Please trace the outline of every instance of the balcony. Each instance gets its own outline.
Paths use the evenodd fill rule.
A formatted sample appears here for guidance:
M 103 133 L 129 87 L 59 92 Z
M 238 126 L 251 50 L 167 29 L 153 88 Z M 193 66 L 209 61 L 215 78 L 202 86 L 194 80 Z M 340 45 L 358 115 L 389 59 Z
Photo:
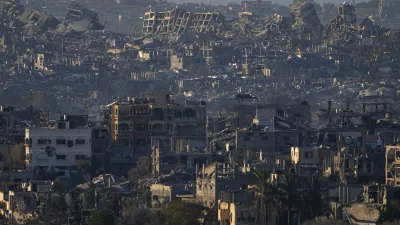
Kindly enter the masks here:
M 127 129 L 119 129 L 118 132 L 118 134 L 122 134 L 131 133 L 133 132 L 133 130 Z
M 133 116 L 128 114 L 124 114 L 122 115 L 118 115 L 118 121 L 131 121 L 133 120 Z
M 132 124 L 122 123 L 120 125 L 119 123 L 118 129 L 118 133 L 121 133 L 132 132 L 133 128 L 133 125 Z

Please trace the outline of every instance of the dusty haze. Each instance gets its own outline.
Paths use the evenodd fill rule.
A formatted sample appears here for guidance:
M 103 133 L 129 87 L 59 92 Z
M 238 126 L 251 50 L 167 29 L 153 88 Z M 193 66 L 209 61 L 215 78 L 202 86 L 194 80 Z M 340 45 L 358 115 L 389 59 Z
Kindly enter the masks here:
M 236 3 L 240 3 L 242 1 L 238 0 L 172 0 L 173 2 L 182 3 L 188 2 L 193 3 L 200 3 L 202 2 L 206 4 L 211 3 L 209 4 L 216 5 L 225 5 L 232 2 Z M 315 0 L 315 2 L 323 3 L 326 2 L 332 2 L 336 4 L 342 3 L 345 1 L 341 0 Z M 293 2 L 293 0 L 274 0 L 272 1 L 281 4 L 285 4 L 285 5 L 289 4 Z M 361 2 L 360 0 L 356 0 L 355 2 Z M 347 1 L 350 2 L 352 1 Z

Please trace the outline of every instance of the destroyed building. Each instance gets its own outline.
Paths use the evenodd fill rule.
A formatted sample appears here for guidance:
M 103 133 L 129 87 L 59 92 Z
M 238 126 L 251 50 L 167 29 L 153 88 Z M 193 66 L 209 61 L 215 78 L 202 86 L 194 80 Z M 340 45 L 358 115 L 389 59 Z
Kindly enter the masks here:
M 77 169 L 78 165 L 85 166 L 90 166 L 92 155 L 92 142 L 90 141 L 92 136 L 92 128 L 87 127 L 87 118 L 83 117 L 67 116 L 65 115 L 61 120 L 57 121 L 55 128 L 45 127 L 29 127 L 25 129 L 26 159 L 26 166 L 28 171 L 33 171 L 37 174 L 44 174 L 48 172 L 57 174 L 57 176 L 66 177 L 70 177 L 72 172 L 71 171 Z
M 75 1 L 73 1 L 67 9 L 68 9 L 68 11 L 65 18 L 67 21 L 70 21 L 71 25 L 75 30 L 79 30 L 78 27 L 82 27 L 86 28 L 90 30 L 100 30 L 104 29 L 104 27 L 99 21 L 98 13 L 87 8 Z
M 109 122 L 111 141 L 118 143 L 124 146 L 141 146 L 146 149 L 147 146 L 159 144 L 160 148 L 167 151 L 178 152 L 192 151 L 192 148 L 201 151 L 205 148 L 205 103 L 186 101 L 184 105 L 180 105 L 174 102 L 173 96 L 168 92 L 160 92 L 153 94 L 149 94 L 147 98 L 132 98 L 129 102 L 121 103 L 116 102 L 107 106 L 109 109 Z
M 121 146 L 150 146 L 150 141 L 148 133 L 149 129 L 148 127 L 149 119 L 149 98 L 133 98 L 128 102 L 116 102 L 111 104 L 107 106 L 109 108 L 108 117 L 107 119 L 111 137 L 111 141 Z
M 385 166 L 386 182 L 385 182 L 387 185 L 396 187 L 400 186 L 399 175 L 398 176 L 399 165 L 400 155 L 399 146 L 386 146 L 386 162 Z
M 177 8 L 170 11 L 164 12 L 146 12 L 144 15 L 143 24 L 143 28 L 142 32 L 144 35 L 161 34 L 172 34 L 181 33 L 187 31 L 199 33 L 205 33 L 217 31 L 223 22 L 223 16 L 216 12 L 188 12 L 183 9 Z
M 399 131 L 394 125 L 390 117 L 387 117 L 388 113 L 388 104 L 371 102 L 363 104 L 363 112 L 354 112 L 349 109 L 332 112 L 332 109 L 328 107 L 328 111 L 321 115 L 328 120 L 327 127 L 319 129 L 319 142 L 332 147 L 338 149 L 337 154 L 334 158 L 333 162 L 335 171 L 339 172 L 341 179 L 347 182 L 368 182 L 372 180 L 379 181 L 384 181 L 385 155 L 384 146 L 397 143 L 396 139 Z
M 228 221 L 232 224 L 245 224 L 245 225 L 253 223 L 256 221 L 256 213 L 250 209 L 253 207 L 252 199 L 254 199 L 255 195 L 254 193 L 245 191 L 244 190 L 240 191 L 230 191 L 226 190 L 221 192 L 221 199 L 218 200 L 218 220 L 221 225 Z
M 168 151 L 177 151 L 179 152 L 196 150 L 200 151 L 204 149 L 205 145 L 206 130 L 205 129 L 206 123 L 205 106 L 205 102 L 196 102 L 186 101 L 184 105 L 180 105 L 175 102 L 172 95 L 169 93 L 161 92 L 150 96 L 151 101 L 150 108 L 150 112 L 149 126 L 151 143 L 158 143 L 161 148 Z M 184 146 L 188 146 L 187 150 L 185 150 Z
M 337 29 L 339 30 L 346 29 L 345 25 L 346 26 L 351 26 L 356 24 L 357 20 L 355 13 L 355 8 L 354 6 L 347 3 L 338 6 L 338 15 L 333 19 L 332 20 L 330 24 L 330 29 Z
M 298 37 L 297 41 L 307 41 L 301 45 L 315 44 L 320 43 L 322 37 L 323 27 L 316 11 L 313 4 L 305 2 L 300 1 L 291 5 L 291 14 L 294 20 L 293 28 L 298 31 L 299 39 Z
M 28 24 L 26 26 L 25 24 L 25 29 L 32 29 L 32 27 L 38 27 L 45 30 L 51 29 L 55 29 L 58 26 L 59 22 L 53 15 L 34 9 L 33 9 L 29 11 L 25 11 L 21 16 L 21 20 L 26 23 Z
M 219 194 L 224 190 L 228 191 L 241 190 L 246 190 L 248 186 L 255 183 L 256 181 L 255 177 L 249 173 L 244 173 L 236 171 L 235 168 L 228 164 L 214 163 L 207 166 L 203 166 L 202 170 L 196 169 L 196 200 L 200 203 L 211 208 L 215 205 L 217 206 L 219 202 L 218 201 L 220 198 Z
M 384 27 L 381 20 L 373 16 L 357 20 L 356 9 L 352 4 L 325 5 L 321 8 L 305 1 L 296 1 L 291 7 L 291 15 L 288 7 L 257 0 L 253 1 L 241 1 L 242 5 L 212 6 L 201 4 L 188 4 L 173 8 L 169 3 L 161 3 L 150 10 L 143 7 L 140 13 L 119 12 L 113 15 L 121 23 L 128 14 L 143 15 L 141 36 L 134 30 L 121 34 L 110 32 L 98 21 L 106 12 L 97 13 L 75 2 L 68 7 L 65 19 L 58 21 L 48 13 L 32 9 L 19 12 L 20 6 L 5 6 L 9 16 L 2 22 L 0 31 L 2 92 L 1 101 L 32 102 L 46 110 L 69 111 L 82 111 L 96 118 L 102 116 L 105 108 L 104 123 L 99 119 L 93 127 L 86 127 L 84 141 L 70 129 L 57 129 L 27 124 L 13 118 L 13 113 L 2 112 L 2 152 L 5 156 L 11 143 L 23 139 L 26 125 L 31 139 L 31 130 L 38 142 L 27 143 L 27 170 L 42 170 L 64 178 L 80 163 L 85 162 L 95 169 L 94 162 L 100 161 L 93 174 L 111 171 L 125 176 L 136 164 L 139 157 L 152 155 L 152 174 L 145 178 L 144 186 L 151 187 L 153 207 L 157 208 L 175 200 L 200 202 L 210 207 L 218 205 L 220 220 L 231 219 L 232 223 L 256 220 L 251 212 L 242 217 L 249 208 L 251 197 L 243 196 L 244 202 L 239 201 L 242 192 L 247 194 L 248 176 L 254 168 L 273 170 L 274 181 L 290 165 L 297 174 L 307 177 L 315 173 L 329 177 L 340 176 L 339 198 L 348 205 L 356 194 L 344 195 L 342 191 L 348 189 L 358 189 L 361 183 L 377 182 L 392 185 L 396 182 L 396 154 L 393 147 L 385 152 L 386 145 L 397 145 L 399 135 L 396 110 L 398 95 L 400 88 L 398 54 L 400 36 L 398 30 Z M 110 185 L 126 194 L 125 185 Z M 232 198 L 219 195 L 227 190 Z M 104 186 L 108 179 L 108 175 L 101 180 Z M 320 110 L 329 99 L 328 108 Z M 204 166 L 204 173 L 194 168 Z M 322 20 L 328 24 L 323 30 Z

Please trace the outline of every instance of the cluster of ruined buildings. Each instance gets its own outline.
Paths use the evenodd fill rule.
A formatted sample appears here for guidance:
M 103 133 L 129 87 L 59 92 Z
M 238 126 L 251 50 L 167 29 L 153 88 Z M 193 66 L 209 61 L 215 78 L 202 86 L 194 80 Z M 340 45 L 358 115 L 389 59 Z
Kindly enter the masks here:
M 10 92 L 16 89 L 21 93 L 21 107 L 29 103 L 24 97 L 34 92 L 53 98 L 58 104 L 48 104 L 44 101 L 39 102 L 41 108 L 49 108 L 55 105 L 56 110 L 66 112 L 70 107 L 51 93 L 74 97 L 74 107 L 84 111 L 100 102 L 104 104 L 114 100 L 111 96 L 129 96 L 151 91 L 168 90 L 198 99 L 217 99 L 224 93 L 220 87 L 225 86 L 235 90 L 249 86 L 254 95 L 260 96 L 267 92 L 276 92 L 281 87 L 291 86 L 295 74 L 302 78 L 295 81 L 294 87 L 302 91 L 309 83 L 308 79 L 351 76 L 358 77 L 365 74 L 391 76 L 397 74 L 399 33 L 395 26 L 387 24 L 396 19 L 397 1 L 380 1 L 379 7 L 371 8 L 361 4 L 354 5 L 346 3 L 337 6 L 330 4 L 316 5 L 307 1 L 296 1 L 288 7 L 275 4 L 269 1 L 243 1 L 239 4 L 212 7 L 202 4 L 187 4 L 176 7 L 166 6 L 170 10 L 162 12 L 157 8 L 143 8 L 140 27 L 134 27 L 131 34 L 119 34 L 108 31 L 106 23 L 101 23 L 99 14 L 76 2 L 70 3 L 62 17 L 54 16 L 41 10 L 32 8 L 16 0 L 3 0 L 0 33 L 0 69 L 5 89 L 4 100 L 12 99 Z M 197 78 L 199 91 L 191 85 Z M 44 86 L 52 87 L 52 91 L 43 90 Z M 30 85 L 31 93 L 27 93 L 26 85 Z M 100 114 L 100 110 L 93 110 L 93 114 Z M 29 79 L 18 79 L 24 75 Z
M 152 176 L 145 181 L 151 192 L 151 201 L 146 207 L 158 208 L 175 200 L 201 203 L 219 212 L 217 221 L 232 224 L 252 224 L 256 216 L 249 212 L 255 193 L 247 190 L 257 183 L 252 174 L 253 169 L 272 170 L 275 178 L 291 165 L 301 177 L 317 173 L 327 177 L 338 174 L 340 184 L 328 195 L 335 198 L 330 213 L 334 218 L 375 223 L 378 218 L 372 218 L 361 209 L 394 203 L 399 193 L 400 129 L 397 103 L 400 87 L 398 60 L 400 33 L 394 26 L 400 7 L 397 0 L 379 0 L 379 7 L 367 7 L 362 4 L 324 4 L 321 8 L 308 1 L 295 1 L 289 8 L 267 1 L 245 1 L 227 6 L 213 7 L 197 4 L 185 4 L 186 9 L 174 6 L 163 12 L 152 9 L 143 13 L 140 36 L 121 34 L 105 31 L 97 13 L 75 2 L 69 6 L 64 18 L 57 18 L 40 10 L 29 10 L 16 0 L 4 0 L 0 17 L 0 73 L 3 78 L 1 100 L 21 104 L 38 100 L 37 93 L 46 93 L 45 109 L 2 107 L 0 114 L 0 169 L 7 188 L 0 191 L 1 215 L 23 221 L 37 209 L 37 200 L 51 192 L 51 181 L 58 177 L 73 181 L 78 174 L 98 185 L 109 186 L 122 197 L 132 195 L 131 189 L 124 178 L 142 156 L 151 158 Z M 19 172 L 8 162 L 15 144 L 23 144 L 25 150 L 22 168 Z M 89 183 L 80 183 L 79 188 L 88 189 Z M 77 109 L 86 112 L 81 115 L 72 115 Z M 68 115 L 52 112 L 54 108 Z
M 142 156 L 151 158 L 151 175 L 142 182 L 151 190 L 151 201 L 144 206 L 157 209 L 173 201 L 197 202 L 218 211 L 218 221 L 222 224 L 229 220 L 231 224 L 253 224 L 257 215 L 252 210 L 255 193 L 251 187 L 258 182 L 252 170 L 272 171 L 272 179 L 277 179 L 286 168 L 293 167 L 298 175 L 306 177 L 316 173 L 326 177 L 337 176 L 339 184 L 327 194 L 332 197 L 330 218 L 344 219 L 354 223 L 361 221 L 375 224 L 380 206 L 396 203 L 400 189 L 400 177 L 398 173 L 400 156 L 400 134 L 399 115 L 394 109 L 392 99 L 381 95 L 367 96 L 360 110 L 355 108 L 354 102 L 347 102 L 345 108 L 335 108 L 332 101 L 317 113 L 319 128 L 310 125 L 314 114 L 308 102 L 304 101 L 293 104 L 262 104 L 259 99 L 248 94 L 237 94 L 228 116 L 207 117 L 207 104 L 203 101 L 188 101 L 180 102 L 169 92 L 157 92 L 121 101 L 117 101 L 104 106 L 104 120 L 99 121 L 84 115 L 65 115 L 52 122 L 48 120 L 46 113 L 29 108 L 22 110 L 7 107 L 0 113 L 2 134 L 1 151 L 2 178 L 9 189 L 2 190 L 0 197 L 5 206 L 0 212 L 7 217 L 23 221 L 36 210 L 39 199 L 51 192 L 51 180 L 57 177 L 68 180 L 76 180 L 76 174 L 84 172 L 84 177 L 98 185 L 108 186 L 119 195 L 127 197 L 133 194 L 129 181 L 116 176 L 125 176 L 130 169 L 135 168 L 136 161 Z M 7 159 L 12 153 L 12 146 L 16 143 L 23 143 L 25 147 L 25 170 L 11 171 Z M 89 189 L 90 183 L 80 183 L 77 187 L 83 190 Z M 377 215 L 376 219 L 370 214 L 371 210 Z M 277 221 L 269 221 L 273 224 L 281 224 Z

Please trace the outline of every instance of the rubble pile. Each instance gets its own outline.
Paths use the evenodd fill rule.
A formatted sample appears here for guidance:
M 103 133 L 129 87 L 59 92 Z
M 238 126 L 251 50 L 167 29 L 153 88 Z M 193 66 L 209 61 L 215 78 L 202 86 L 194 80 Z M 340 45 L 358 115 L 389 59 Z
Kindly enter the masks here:
M 68 11 L 66 16 L 65 19 L 69 24 L 68 25 L 74 30 L 80 31 L 89 30 L 103 30 L 104 26 L 100 23 L 99 18 L 97 12 L 95 12 L 84 7 L 78 3 L 76 2 L 72 2 L 70 6 L 68 7 Z
M 21 5 L 17 0 L 6 0 L 0 18 L 0 105 L 15 105 L 0 108 L 0 137 L 0 157 L 9 153 L 10 143 L 25 143 L 23 164 L 29 176 L 42 179 L 48 175 L 58 177 L 89 175 L 87 166 L 97 178 L 83 182 L 76 191 L 85 191 L 84 195 L 103 195 L 103 188 L 127 198 L 144 190 L 151 191 L 151 206 L 155 208 L 179 199 L 188 202 L 196 202 L 220 211 L 220 221 L 245 221 L 237 216 L 246 215 L 253 197 L 260 195 L 252 190 L 254 169 L 270 170 L 273 182 L 289 171 L 300 175 L 295 177 L 313 182 L 309 175 L 328 177 L 335 190 L 323 191 L 327 196 L 323 205 L 331 203 L 332 217 L 350 220 L 377 220 L 379 213 L 373 204 L 386 205 L 392 199 L 384 196 L 399 196 L 394 185 L 400 186 L 399 166 L 400 140 L 400 30 L 382 26 L 382 19 L 372 13 L 361 20 L 355 5 L 344 3 L 337 6 L 330 4 L 318 5 L 308 1 L 296 1 L 289 7 L 258 0 L 245 0 L 241 5 L 217 6 L 189 3 L 176 6 L 164 1 L 152 7 L 137 7 L 135 13 L 123 13 L 124 3 L 105 0 L 101 1 L 116 5 L 113 9 L 100 11 L 76 2 L 70 3 L 60 15 L 54 16 L 44 8 L 36 9 Z M 310 208 L 301 209 L 306 203 L 298 207 L 284 206 L 287 210 L 277 221 L 284 221 L 294 214 L 309 218 L 326 214 Z M 124 33 L 111 32 L 108 28 L 124 21 L 131 27 Z M 254 218 L 252 223 L 272 225 L 273 217 L 263 223 Z M 91 212 L 98 206 L 89 204 L 82 213 Z M 231 199 L 223 199 L 222 193 L 230 189 Z M 134 165 L 143 166 L 140 170 L 131 170 Z M 246 200 L 231 205 L 234 199 Z M 287 203 L 283 197 L 279 202 Z M 132 186 L 130 182 L 139 180 Z
M 21 91 L 22 99 L 29 99 L 25 96 L 49 96 L 42 87 L 52 83 L 63 97 L 55 96 L 51 98 L 60 99 L 75 96 L 74 103 L 84 111 L 97 107 L 98 101 L 105 102 L 116 97 L 124 98 L 135 93 L 139 94 L 151 90 L 167 90 L 176 92 L 177 99 L 209 99 L 209 108 L 226 112 L 224 99 L 241 91 L 260 97 L 261 101 L 294 102 L 303 97 L 311 98 L 315 104 L 324 104 L 331 95 L 341 98 L 356 97 L 363 88 L 343 78 L 350 76 L 362 82 L 365 77 L 384 75 L 387 82 L 398 83 L 393 76 L 397 73 L 397 66 L 399 42 L 398 31 L 380 26 L 372 16 L 357 22 L 356 7 L 347 3 L 339 5 L 335 16 L 331 4 L 321 11 L 311 3 L 299 1 L 289 7 L 253 2 L 246 3 L 255 6 L 260 3 L 269 10 L 265 16 L 254 7 L 245 12 L 239 7 L 213 7 L 200 4 L 186 4 L 168 9 L 168 4 L 164 5 L 166 10 L 151 10 L 144 12 L 140 35 L 117 34 L 106 30 L 107 24 L 99 21 L 102 15 L 74 1 L 67 7 L 63 17 L 56 17 L 39 9 L 27 9 L 16 1 L 9 1 L 3 8 L 0 42 L 1 71 L 5 97 L 14 88 Z M 332 16 L 326 26 L 321 24 L 320 16 Z M 59 99 L 56 108 L 72 108 Z M 38 104 L 51 108 L 44 100 L 38 100 Z M 54 80 L 65 80 L 62 85 Z M 28 89 L 22 87 L 29 84 L 33 87 Z M 91 98 L 96 91 L 98 99 Z M 83 100 L 77 100 L 79 96 L 85 96 Z M 20 74 L 30 78 L 22 79 Z

